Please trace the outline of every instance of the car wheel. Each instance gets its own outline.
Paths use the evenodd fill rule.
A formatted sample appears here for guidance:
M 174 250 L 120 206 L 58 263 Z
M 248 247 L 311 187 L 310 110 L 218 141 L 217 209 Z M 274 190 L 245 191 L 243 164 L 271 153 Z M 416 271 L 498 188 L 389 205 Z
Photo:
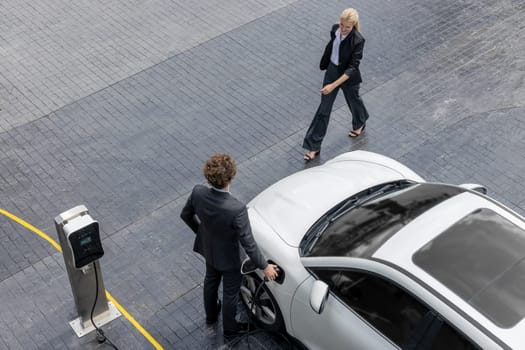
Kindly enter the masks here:
M 249 316 L 256 321 L 264 329 L 275 331 L 281 331 L 284 327 L 284 322 L 280 310 L 276 301 L 269 290 L 264 283 L 261 287 L 262 280 L 255 274 L 250 274 L 248 275 L 244 275 L 241 287 L 241 298 L 248 311 Z M 258 295 L 254 304 L 254 295 L 257 291 Z

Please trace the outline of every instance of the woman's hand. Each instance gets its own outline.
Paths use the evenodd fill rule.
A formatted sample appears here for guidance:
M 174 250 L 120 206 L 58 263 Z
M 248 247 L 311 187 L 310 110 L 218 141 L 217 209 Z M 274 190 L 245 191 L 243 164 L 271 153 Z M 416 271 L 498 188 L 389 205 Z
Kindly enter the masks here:
M 319 91 L 324 95 L 330 94 L 333 90 L 334 90 L 336 86 L 335 87 L 333 83 L 331 83 L 326 85 Z
M 335 89 L 348 80 L 350 78 L 345 74 L 344 74 L 335 81 L 326 85 L 321 89 L 320 88 L 320 92 L 324 95 L 330 94 Z

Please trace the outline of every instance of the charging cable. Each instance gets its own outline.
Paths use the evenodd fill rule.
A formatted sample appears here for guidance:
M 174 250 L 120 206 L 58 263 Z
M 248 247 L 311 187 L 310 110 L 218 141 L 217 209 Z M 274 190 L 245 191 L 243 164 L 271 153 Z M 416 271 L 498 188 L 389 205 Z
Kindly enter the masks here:
M 246 338 L 248 339 L 247 343 L 250 350 L 251 348 L 250 341 L 249 337 L 253 336 L 254 334 L 261 333 L 265 333 L 269 332 L 277 334 L 287 342 L 290 350 L 294 349 L 289 339 L 283 333 L 276 331 L 270 331 L 263 329 L 256 329 L 240 336 L 227 343 L 229 347 L 232 348 Z M 259 304 L 260 298 L 259 300 L 259 295 L 264 284 L 269 281 L 265 276 L 263 281 L 261 281 L 254 293 L 252 299 L 252 303 L 250 309 L 249 319 L 249 324 L 256 326 L 253 322 L 252 317 L 254 313 L 254 309 L 256 305 L 260 306 Z
M 116 350 L 120 350 L 105 336 L 103 330 L 96 326 L 96 325 L 93 319 L 94 310 L 98 299 L 98 275 L 97 271 L 96 262 L 93 262 L 95 277 L 96 284 L 95 289 L 96 289 L 94 302 L 91 310 L 90 317 L 91 322 L 94 327 L 96 331 L 96 339 L 100 344 L 105 343 L 106 343 Z

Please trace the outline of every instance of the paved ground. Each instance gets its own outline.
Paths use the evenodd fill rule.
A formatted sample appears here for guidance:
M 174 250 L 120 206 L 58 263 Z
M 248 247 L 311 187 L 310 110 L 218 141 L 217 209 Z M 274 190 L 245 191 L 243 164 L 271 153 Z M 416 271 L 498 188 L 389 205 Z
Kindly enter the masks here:
M 106 288 L 165 349 L 216 349 L 223 343 L 213 330 L 206 329 L 201 305 L 203 261 L 191 252 L 192 234 L 177 217 L 193 184 L 202 182 L 201 163 L 215 152 L 226 151 L 238 159 L 239 173 L 233 187 L 234 194 L 245 202 L 274 181 L 303 168 L 301 140 L 318 104 L 322 74 L 316 67 L 330 27 L 348 1 L 238 0 L 189 2 L 181 0 L 122 1 L 4 0 L 0 5 L 0 206 L 56 239 L 53 218 L 65 210 L 82 203 L 101 224 L 106 254 L 101 261 Z M 452 183 L 475 182 L 486 184 L 492 196 L 525 215 L 525 3 L 521 0 L 396 0 L 357 0 L 350 4 L 360 10 L 362 31 L 367 40 L 362 67 L 362 95 L 371 115 L 365 135 L 356 140 L 348 139 L 349 113 L 342 98 L 338 98 L 320 162 L 343 152 L 358 149 L 376 151 L 402 161 L 428 179 Z M 76 314 L 62 256 L 46 241 L 6 217 L 0 215 L 0 349 L 102 349 L 91 335 L 78 339 L 67 324 Z M 107 334 L 120 349 L 154 348 L 123 316 L 105 327 Z M 256 342 L 263 348 L 287 348 L 283 340 L 262 335 Z

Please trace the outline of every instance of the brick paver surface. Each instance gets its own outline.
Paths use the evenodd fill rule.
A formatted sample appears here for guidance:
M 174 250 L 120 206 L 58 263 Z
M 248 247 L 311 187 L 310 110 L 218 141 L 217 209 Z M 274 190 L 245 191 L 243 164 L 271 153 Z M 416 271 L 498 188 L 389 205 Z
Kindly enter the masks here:
M 214 349 L 222 346 L 222 339 L 204 325 L 202 302 L 203 260 L 191 252 L 193 235 L 177 216 L 193 185 L 202 182 L 201 165 L 214 152 L 225 151 L 237 158 L 239 170 L 231 191 L 244 202 L 277 180 L 303 168 L 301 142 L 318 103 L 322 73 L 317 69 L 320 55 L 328 39 L 330 26 L 349 2 L 301 0 L 153 1 L 5 1 L 0 6 L 0 207 L 20 217 L 56 239 L 53 217 L 75 205 L 84 204 L 101 224 L 105 254 L 101 261 L 106 288 L 166 349 Z M 525 214 L 525 70 L 525 3 L 517 0 L 441 0 L 355 1 L 351 4 L 360 11 L 362 32 L 367 41 L 361 67 L 364 79 L 361 92 L 371 116 L 365 134 L 356 140 L 346 137 L 351 121 L 343 97 L 337 99 L 320 162 L 343 152 L 360 149 L 378 152 L 400 160 L 429 180 L 454 183 L 475 182 L 487 185 L 491 195 L 521 214 Z M 62 256 L 35 234 L 2 216 L 0 220 L 0 349 L 101 349 L 92 335 L 78 339 L 67 323 L 77 316 Z M 122 349 L 146 349 L 152 346 L 123 316 L 105 327 L 108 337 Z M 267 336 L 252 340 L 262 348 L 284 347 L 283 340 Z

